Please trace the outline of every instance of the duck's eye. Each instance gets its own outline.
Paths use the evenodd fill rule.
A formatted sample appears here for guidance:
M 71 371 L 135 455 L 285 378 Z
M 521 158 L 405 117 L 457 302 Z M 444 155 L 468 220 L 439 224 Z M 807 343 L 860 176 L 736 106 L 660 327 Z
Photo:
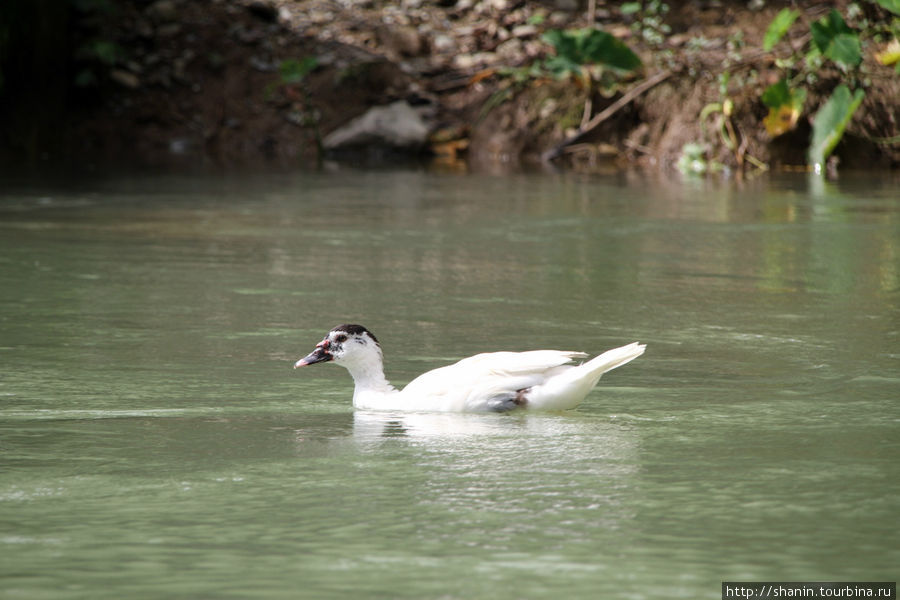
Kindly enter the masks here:
M 347 335 L 343 334 L 340 334 L 335 337 L 335 342 L 340 343 L 344 343 L 347 339 Z

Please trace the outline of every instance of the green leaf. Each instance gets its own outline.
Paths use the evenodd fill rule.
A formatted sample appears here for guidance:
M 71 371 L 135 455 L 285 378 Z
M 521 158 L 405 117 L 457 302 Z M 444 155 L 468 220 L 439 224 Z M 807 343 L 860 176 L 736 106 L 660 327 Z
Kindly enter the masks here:
M 562 30 L 553 29 L 545 32 L 541 37 L 542 41 L 553 47 L 557 54 L 562 53 L 562 48 L 564 44 L 569 43 L 571 36 L 564 35 Z
M 847 125 L 864 98 L 865 94 L 863 90 L 857 90 L 852 95 L 848 87 L 842 84 L 837 87 L 827 102 L 819 109 L 814 117 L 811 143 L 808 152 L 809 163 L 813 165 L 820 171 L 826 160 L 840 140 Z
M 120 46 L 114 42 L 103 40 L 96 40 L 91 45 L 91 50 L 94 56 L 101 62 L 110 66 L 115 64 L 122 53 Z
M 876 0 L 877 3 L 883 8 L 891 12 L 896 15 L 900 16 L 900 0 Z
M 624 43 L 609 33 L 597 29 L 593 29 L 584 37 L 583 52 L 588 61 L 623 71 L 631 71 L 640 67 L 642 63 L 639 57 Z
M 762 94 L 761 99 L 764 105 L 770 108 L 776 108 L 782 105 L 790 102 L 790 91 L 786 80 L 783 79 L 778 82 L 769 86 Z
M 283 84 L 293 84 L 300 83 L 307 75 L 318 67 L 318 59 L 315 57 L 305 57 L 300 60 L 291 59 L 283 60 L 279 65 L 279 70 Z
M 87 87 L 91 86 L 96 85 L 97 79 L 94 73 L 89 69 L 81 69 L 75 77 L 75 85 L 79 87 Z
M 835 37 L 825 54 L 824 55 L 845 68 L 853 67 L 859 64 L 862 60 L 861 48 L 858 36 L 855 34 L 840 34 Z
M 776 137 L 791 130 L 795 127 L 803 108 L 806 97 L 806 90 L 802 88 L 791 89 L 786 80 L 782 80 L 768 87 L 763 93 L 761 100 L 770 110 L 763 123 L 770 136 Z
M 768 52 L 773 48 L 784 35 L 790 27 L 799 16 L 800 12 L 796 10 L 785 8 L 778 13 L 769 26 L 764 37 L 763 49 Z
M 834 37 L 840 34 L 852 34 L 853 30 L 848 26 L 836 9 L 832 9 L 825 17 L 811 24 L 811 31 L 814 43 L 819 49 L 824 54 L 828 45 Z
M 823 55 L 832 60 L 844 69 L 857 66 L 862 61 L 861 49 L 858 35 L 845 22 L 836 9 L 832 9 L 827 16 L 811 24 L 811 32 L 814 45 Z
M 541 38 L 553 47 L 557 55 L 546 62 L 547 68 L 556 73 L 565 72 L 580 72 L 583 65 L 596 64 L 623 71 L 630 71 L 642 66 L 639 57 L 625 44 L 607 32 L 596 29 L 566 30 L 548 30 Z

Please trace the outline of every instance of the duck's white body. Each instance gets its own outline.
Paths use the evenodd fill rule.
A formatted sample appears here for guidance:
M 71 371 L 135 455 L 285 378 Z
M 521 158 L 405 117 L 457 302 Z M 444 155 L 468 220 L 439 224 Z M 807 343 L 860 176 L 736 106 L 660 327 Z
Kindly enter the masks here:
M 637 343 L 610 350 L 580 365 L 569 364 L 575 359 L 588 357 L 586 353 L 554 350 L 482 353 L 422 374 L 401 390 L 395 389 L 384 376 L 382 352 L 376 338 L 360 325 L 342 325 L 332 330 L 311 354 L 296 362 L 295 368 L 319 362 L 332 361 L 348 369 L 355 382 L 353 404 L 357 409 L 459 412 L 484 411 L 505 411 L 521 408 L 532 410 L 564 410 L 576 407 L 595 386 L 603 373 L 625 364 L 643 354 L 645 346 Z

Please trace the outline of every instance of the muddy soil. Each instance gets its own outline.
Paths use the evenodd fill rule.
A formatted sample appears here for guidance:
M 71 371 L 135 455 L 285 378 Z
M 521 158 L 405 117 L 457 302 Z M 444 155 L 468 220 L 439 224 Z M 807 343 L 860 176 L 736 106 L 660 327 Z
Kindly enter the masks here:
M 804 164 L 811 112 L 846 75 L 824 65 L 811 85 L 804 114 L 795 130 L 773 139 L 761 124 L 768 110 L 760 103 L 761 90 L 781 77 L 775 59 L 790 52 L 786 45 L 766 54 L 761 49 L 764 31 L 782 5 L 711 1 L 674 2 L 660 20 L 666 31 L 654 31 L 653 14 L 623 14 L 618 3 L 598 3 L 592 23 L 614 34 L 641 55 L 643 69 L 605 85 L 586 86 L 576 80 L 523 75 L 527 66 L 544 60 L 553 53 L 540 36 L 546 30 L 589 26 L 589 8 L 576 0 L 521 2 L 513 0 L 406 0 L 388 3 L 377 0 L 264 0 L 193 2 L 185 0 L 122 0 L 114 13 L 84 12 L 77 17 L 75 43 L 83 48 L 93 40 L 113 41 L 116 55 L 104 62 L 89 54 L 75 59 L 71 76 L 91 75 L 71 93 L 70 117 L 60 147 L 69 155 L 157 164 L 255 165 L 268 164 L 315 166 L 323 159 L 321 140 L 370 108 L 404 99 L 419 113 L 431 133 L 424 144 L 413 148 L 388 148 L 376 141 L 337 158 L 352 160 L 385 160 L 428 156 L 449 168 L 500 171 L 538 165 L 594 170 L 635 166 L 673 170 L 687 142 L 705 144 L 707 158 L 733 172 Z M 865 47 L 866 96 L 836 153 L 842 167 L 895 167 L 900 165 L 900 145 L 884 141 L 900 134 L 900 76 L 875 61 L 875 44 Z M 834 4 L 804 4 L 802 21 L 816 20 Z M 606 110 L 610 115 L 568 145 L 581 126 Z M 728 98 L 734 106 L 726 120 L 720 111 L 703 109 Z M 861 3 L 869 20 L 889 18 L 874 4 Z M 802 26 L 781 44 L 803 45 Z

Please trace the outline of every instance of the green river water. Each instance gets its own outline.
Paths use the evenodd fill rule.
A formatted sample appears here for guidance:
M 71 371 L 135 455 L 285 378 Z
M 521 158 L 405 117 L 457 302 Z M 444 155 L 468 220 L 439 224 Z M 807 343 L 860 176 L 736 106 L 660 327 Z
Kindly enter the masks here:
M 900 554 L 900 179 L 852 173 L 830 185 L 802 175 L 777 175 L 741 184 L 652 182 L 638 176 L 588 178 L 571 175 L 460 176 L 411 171 L 343 171 L 329 174 L 138 175 L 50 182 L 25 176 L 8 178 L 0 193 L 0 598 L 395 598 L 408 599 L 531 598 L 719 598 L 722 580 L 897 581 Z M 637 340 L 648 344 L 645 356 L 606 375 L 580 408 L 563 414 L 454 415 L 353 412 L 351 379 L 334 364 L 291 369 L 335 324 L 361 322 L 382 341 L 388 377 L 400 385 L 422 372 L 483 351 L 555 348 L 595 353 Z

